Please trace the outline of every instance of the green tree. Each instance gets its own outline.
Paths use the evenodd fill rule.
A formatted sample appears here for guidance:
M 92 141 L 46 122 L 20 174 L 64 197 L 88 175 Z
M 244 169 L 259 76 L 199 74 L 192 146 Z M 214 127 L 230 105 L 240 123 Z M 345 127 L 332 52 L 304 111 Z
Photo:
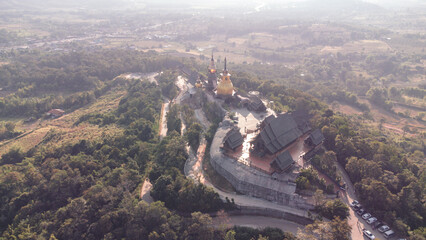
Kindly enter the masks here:
M 200 124 L 198 123 L 193 123 L 187 130 L 185 133 L 185 136 L 189 144 L 195 152 L 197 150 L 200 142 L 200 137 L 202 130 L 202 128 Z
M 235 238 L 236 232 L 233 230 L 229 230 L 226 234 L 224 240 L 236 240 Z

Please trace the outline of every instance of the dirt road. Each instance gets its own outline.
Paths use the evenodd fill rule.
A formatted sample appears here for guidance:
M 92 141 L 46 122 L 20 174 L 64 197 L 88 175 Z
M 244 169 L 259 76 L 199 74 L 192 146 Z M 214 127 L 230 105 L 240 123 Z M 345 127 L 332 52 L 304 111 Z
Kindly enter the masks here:
M 150 192 L 152 188 L 152 184 L 150 183 L 149 179 L 146 179 L 143 184 L 142 189 L 141 187 L 140 199 L 146 201 L 147 203 L 151 203 L 154 202 L 153 198 L 151 197 Z
M 159 130 L 160 140 L 164 138 L 167 134 L 168 129 L 167 127 L 167 123 L 166 116 L 169 110 L 170 102 L 171 101 L 164 97 L 163 98 L 163 102 L 162 106 L 160 123 Z

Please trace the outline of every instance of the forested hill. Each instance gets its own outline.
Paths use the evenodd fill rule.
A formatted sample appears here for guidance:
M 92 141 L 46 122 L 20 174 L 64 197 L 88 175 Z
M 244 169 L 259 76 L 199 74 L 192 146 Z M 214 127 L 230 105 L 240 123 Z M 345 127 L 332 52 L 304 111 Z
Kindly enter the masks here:
M 117 80 L 103 94 L 125 89 L 127 93 L 121 100 L 116 110 L 108 115 L 98 114 L 102 125 L 116 125 L 125 131 L 120 135 L 106 135 L 95 141 L 82 140 L 76 143 L 54 144 L 61 141 L 64 136 L 60 132 L 50 131 L 39 145 L 27 152 L 23 152 L 19 149 L 13 149 L 3 155 L 0 161 L 0 226 L 3 239 L 90 239 L 213 239 L 215 233 L 208 224 L 209 217 L 196 212 L 186 220 L 168 209 L 160 202 L 149 205 L 138 201 L 139 186 L 153 166 L 157 166 L 150 178 L 165 182 L 172 181 L 175 187 L 171 191 L 175 204 L 167 207 L 189 213 L 198 211 L 209 212 L 227 207 L 213 191 L 186 179 L 183 174 L 183 165 L 187 157 L 183 137 L 176 133 L 159 142 L 158 137 L 158 123 L 162 100 L 161 87 L 147 81 L 135 80 Z M 94 85 L 102 84 L 115 74 L 127 71 L 153 71 L 165 66 L 168 60 L 136 53 L 107 51 L 94 53 L 90 56 L 83 54 L 72 54 L 60 56 L 35 56 L 39 61 L 28 60 L 21 64 L 33 67 L 25 72 L 30 76 L 20 81 L 24 84 L 33 84 L 37 90 L 41 90 L 47 75 L 41 76 L 35 80 L 30 77 L 35 73 L 44 74 L 43 65 L 67 73 L 61 67 L 61 60 L 69 68 L 78 70 L 89 79 L 96 76 L 99 80 L 88 82 Z M 2 69 L 12 70 L 19 63 L 14 63 Z M 11 88 L 17 86 L 13 82 L 4 81 Z M 166 204 L 172 203 L 165 199 Z M 76 125 L 75 131 L 80 131 Z M 65 81 L 72 82 L 71 78 Z
M 187 135 L 181 135 L 177 124 L 170 124 L 168 136 L 160 141 L 158 136 L 159 120 L 163 95 L 175 96 L 174 81 L 177 75 L 176 68 L 184 64 L 195 69 L 206 69 L 192 60 L 172 58 L 151 53 L 117 50 L 98 50 L 89 52 L 53 53 L 36 52 L 11 54 L 6 65 L 0 67 L 0 86 L 4 95 L 0 100 L 0 117 L 11 116 L 20 119 L 27 117 L 41 117 L 49 108 L 64 107 L 68 114 L 66 121 L 72 122 L 68 130 L 75 132 L 74 139 L 69 139 L 60 131 L 49 131 L 34 147 L 27 151 L 17 148 L 10 149 L 0 158 L 0 239 L 224 239 L 227 229 L 213 230 L 209 216 L 204 214 L 234 207 L 233 202 L 222 202 L 217 193 L 201 184 L 196 184 L 184 176 L 183 169 L 187 157 L 186 146 L 190 139 Z M 322 102 L 308 94 L 269 81 L 256 79 L 247 74 L 237 73 L 233 75 L 234 84 L 240 92 L 256 90 L 269 100 L 274 102 L 274 111 L 302 110 L 311 113 L 311 126 L 322 129 L 326 139 L 324 144 L 329 154 L 345 168 L 354 183 L 361 202 L 369 211 L 384 220 L 400 233 L 422 237 L 424 232 L 426 210 L 424 202 L 425 179 L 424 152 L 424 143 L 422 139 L 405 138 L 398 142 L 383 135 L 378 129 L 365 127 L 362 121 L 333 112 Z M 116 78 L 120 74 L 128 72 L 148 72 L 163 71 L 157 85 L 148 81 Z M 109 112 L 90 111 L 92 105 L 117 92 L 124 93 Z M 145 178 L 150 178 L 153 185 L 152 196 L 159 202 L 149 205 L 139 201 L 140 187 Z M 97 126 L 101 131 L 112 125 L 121 130 L 90 140 L 86 139 L 85 126 Z M 194 111 L 189 108 L 172 107 L 168 119 L 177 119 L 181 113 L 187 124 L 194 119 Z M 257 238 L 259 234 L 276 237 L 271 239 L 295 239 L 271 229 L 261 232 L 253 230 L 245 239 Z M 214 125 L 207 133 L 209 139 L 215 133 Z M 85 108 L 84 114 L 77 114 L 81 108 Z M 58 125 L 59 120 L 47 120 Z M 195 135 L 200 137 L 201 127 Z
M 29 117 L 40 116 L 53 108 L 61 108 L 65 110 L 78 108 L 92 101 L 110 88 L 114 78 L 122 73 L 131 72 L 153 72 L 169 68 L 176 68 L 182 64 L 177 59 L 161 57 L 154 53 L 147 53 L 143 54 L 135 51 L 110 50 L 82 51 L 64 54 L 60 53 L 44 53 L 37 52 L 11 53 L 7 56 L 8 64 L 0 66 L 0 85 L 2 96 L 0 100 L 0 116 Z
M 199 212 L 215 212 L 219 210 L 232 208 L 232 202 L 224 203 L 213 190 L 186 178 L 183 173 L 183 167 L 187 158 L 186 149 L 186 138 L 173 130 L 160 142 L 158 138 L 158 123 L 161 110 L 162 94 L 168 87 L 168 83 L 174 83 L 175 77 L 159 79 L 159 85 L 140 79 L 109 78 L 108 71 L 120 73 L 132 70 L 136 72 L 173 69 L 181 62 L 148 54 L 119 51 L 99 51 L 90 56 L 85 54 L 41 55 L 28 56 L 40 59 L 32 65 L 40 73 L 44 73 L 39 67 L 53 57 L 57 59 L 74 58 L 68 62 L 77 69 L 86 69 L 85 76 L 97 76 L 100 81 L 90 83 L 108 86 L 98 93 L 97 97 L 84 105 L 86 114 L 78 115 L 78 110 L 63 117 L 62 121 L 75 120 L 74 125 L 70 130 L 77 133 L 71 139 L 59 128 L 51 129 L 37 145 L 28 151 L 23 151 L 19 148 L 12 148 L 0 158 L 0 239 L 195 239 L 224 239 L 225 229 L 218 231 L 212 227 L 210 216 Z M 126 92 L 111 113 L 88 112 L 92 107 L 109 95 L 124 91 Z M 147 176 L 154 183 L 153 196 L 160 201 L 149 205 L 139 200 L 140 187 Z M 90 141 L 85 138 L 87 125 L 99 125 L 102 129 L 112 125 L 123 130 L 104 134 Z M 27 64 L 33 61 L 25 61 L 19 63 L 16 59 L 25 58 L 21 55 L 3 69 L 11 70 L 15 66 Z M 34 82 L 34 89 L 42 90 L 41 83 L 29 77 L 22 81 L 23 86 Z M 282 240 L 285 234 L 280 230 L 269 230 L 263 235 L 276 234 Z M 11 90 L 16 86 L 13 82 L 4 81 Z M 15 94 L 14 98 L 21 101 L 28 97 Z M 34 92 L 31 99 L 40 99 L 39 92 Z M 255 238 L 262 232 L 255 230 L 250 233 Z M 105 67 L 92 72 L 96 66 L 100 66 L 103 61 Z M 60 124 L 58 120 L 44 120 Z M 62 71 L 59 63 L 55 68 Z M 81 94 L 77 90 L 73 89 L 74 94 Z M 50 90 L 50 94 L 61 93 Z M 29 76 L 34 73 L 28 70 Z M 61 96 L 53 95 L 53 99 Z

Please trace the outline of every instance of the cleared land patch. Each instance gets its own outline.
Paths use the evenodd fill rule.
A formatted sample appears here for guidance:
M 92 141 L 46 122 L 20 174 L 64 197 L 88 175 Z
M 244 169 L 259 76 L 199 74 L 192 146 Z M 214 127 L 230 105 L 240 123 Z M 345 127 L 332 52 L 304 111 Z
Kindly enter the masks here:
M 79 124 L 78 126 L 74 126 L 74 124 L 79 118 L 81 116 L 88 113 L 105 113 L 115 110 L 118 106 L 120 100 L 125 94 L 124 90 L 114 90 L 101 97 L 95 102 L 84 107 L 76 110 L 59 118 L 55 119 L 44 120 L 28 126 L 27 131 L 14 139 L 3 142 L 0 146 L 0 155 L 5 153 L 14 147 L 19 147 L 24 152 L 29 150 L 42 142 L 48 132 L 51 131 L 54 133 L 55 137 L 46 141 L 46 146 L 55 146 L 79 142 L 81 140 L 96 140 L 106 136 L 113 136 L 123 132 L 123 130 L 114 124 L 103 127 L 86 123 Z

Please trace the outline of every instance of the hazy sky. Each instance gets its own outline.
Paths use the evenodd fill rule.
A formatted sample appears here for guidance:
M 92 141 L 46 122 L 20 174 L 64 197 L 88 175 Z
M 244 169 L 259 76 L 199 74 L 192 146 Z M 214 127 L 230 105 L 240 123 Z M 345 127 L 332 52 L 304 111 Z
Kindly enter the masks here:
M 146 6 L 157 6 L 161 5 L 175 8 L 176 7 L 180 7 L 184 8 L 189 7 L 205 7 L 209 8 L 236 7 L 258 6 L 264 4 L 267 6 L 274 5 L 284 6 L 286 5 L 291 6 L 295 4 L 308 3 L 323 4 L 325 8 L 326 6 L 335 4 L 340 5 L 350 2 L 359 2 L 363 1 L 375 4 L 385 8 L 396 8 L 419 7 L 426 7 L 426 0 L 64 0 L 0 0 L 0 8 L 8 7 L 42 9 L 50 7 L 105 8 L 142 8 Z

